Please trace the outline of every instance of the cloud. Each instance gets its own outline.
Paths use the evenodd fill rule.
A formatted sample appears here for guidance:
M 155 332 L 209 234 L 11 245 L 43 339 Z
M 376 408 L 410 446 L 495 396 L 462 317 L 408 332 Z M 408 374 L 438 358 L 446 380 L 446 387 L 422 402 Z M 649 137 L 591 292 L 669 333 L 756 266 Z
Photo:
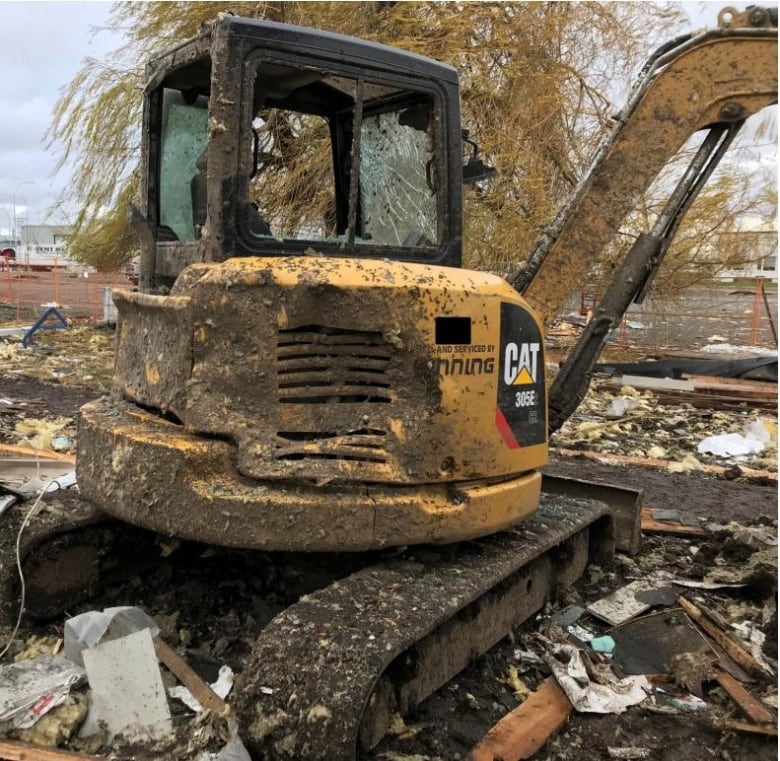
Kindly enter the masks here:
M 0 28 L 2 32 L 2 55 L 0 61 L 0 202 L 0 229 L 6 228 L 8 214 L 13 212 L 12 200 L 16 190 L 16 216 L 26 217 L 31 223 L 43 222 L 48 210 L 67 186 L 68 177 L 54 174 L 59 153 L 45 146 L 44 138 L 51 121 L 51 113 L 61 91 L 79 70 L 87 56 L 102 59 L 122 43 L 119 32 L 105 30 L 94 33 L 95 28 L 106 26 L 111 4 L 103 2 L 0 2 Z

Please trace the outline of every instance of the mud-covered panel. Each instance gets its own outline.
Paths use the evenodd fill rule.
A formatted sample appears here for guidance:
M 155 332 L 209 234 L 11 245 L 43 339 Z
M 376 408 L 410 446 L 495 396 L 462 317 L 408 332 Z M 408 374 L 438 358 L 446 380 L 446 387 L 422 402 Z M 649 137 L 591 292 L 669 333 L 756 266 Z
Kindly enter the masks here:
M 190 267 L 181 274 L 170 297 L 139 297 L 127 302 L 128 318 L 120 352 L 125 394 L 148 406 L 172 409 L 190 432 L 219 437 L 238 446 L 237 469 L 249 478 L 319 483 L 432 483 L 469 481 L 528 472 L 546 463 L 546 444 L 532 425 L 522 438 L 522 448 L 509 448 L 496 425 L 497 395 L 503 371 L 500 366 L 502 302 L 524 316 L 521 328 L 538 343 L 539 331 L 517 295 L 501 280 L 486 274 L 422 265 L 312 257 L 235 259 Z M 543 385 L 532 396 L 528 389 L 514 390 L 542 410 L 539 425 L 543 431 Z
M 192 333 L 188 297 L 157 296 L 114 290 L 114 298 L 118 311 L 117 345 L 114 386 L 119 393 L 145 406 L 172 412 L 179 417 L 183 416 L 192 358 Z
M 500 337 L 499 368 L 495 424 L 509 449 L 543 444 L 546 440 L 546 396 L 542 338 L 536 322 L 527 310 L 515 304 L 502 303 L 500 313 Z
M 406 300 L 394 298 L 399 292 L 387 287 L 350 288 L 336 285 L 306 269 L 295 284 L 281 284 L 274 270 L 233 262 L 214 277 L 202 277 L 194 290 L 194 362 L 186 422 L 189 428 L 222 435 L 239 444 L 239 471 L 255 478 L 382 481 L 404 479 L 414 456 L 402 457 L 405 452 L 397 433 L 415 430 L 422 417 L 418 411 L 436 405 L 438 389 L 420 379 L 414 341 L 416 322 Z

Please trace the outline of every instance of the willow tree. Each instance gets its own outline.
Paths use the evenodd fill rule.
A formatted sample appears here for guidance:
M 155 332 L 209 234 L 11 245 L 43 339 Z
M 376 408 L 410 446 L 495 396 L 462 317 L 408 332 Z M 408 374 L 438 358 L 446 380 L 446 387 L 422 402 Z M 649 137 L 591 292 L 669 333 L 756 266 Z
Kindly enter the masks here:
M 452 64 L 461 73 L 463 121 L 499 174 L 488 186 L 465 191 L 465 260 L 468 265 L 504 273 L 521 261 L 581 174 L 642 61 L 659 40 L 667 37 L 680 20 L 672 5 L 583 1 L 575 3 L 301 2 L 233 3 L 228 7 L 235 14 L 321 28 L 392 45 Z M 136 168 L 139 156 L 144 61 L 157 52 L 196 34 L 204 24 L 226 9 L 222 2 L 118 3 L 112 9 L 111 27 L 125 29 L 125 43 L 105 61 L 87 60 L 56 105 L 49 137 L 52 145 L 62 147 L 60 169 L 72 173 L 71 191 L 79 205 L 72 245 L 75 256 L 94 264 L 117 263 L 132 255 L 127 206 L 138 190 Z M 307 170 L 294 174 L 299 185 L 285 197 L 291 198 L 290 213 L 302 213 L 313 200 L 306 195 Z

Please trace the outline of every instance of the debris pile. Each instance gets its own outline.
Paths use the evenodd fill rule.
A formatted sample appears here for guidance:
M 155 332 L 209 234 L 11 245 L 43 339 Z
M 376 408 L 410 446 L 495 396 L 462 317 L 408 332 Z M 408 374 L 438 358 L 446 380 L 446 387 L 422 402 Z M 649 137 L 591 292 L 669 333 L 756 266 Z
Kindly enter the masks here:
M 0 336 L 0 373 L 9 377 L 24 376 L 51 383 L 96 389 L 101 393 L 109 390 L 113 373 L 113 362 L 115 331 L 107 329 L 96 330 L 90 327 L 71 326 L 67 330 L 47 331 L 36 336 L 36 341 L 27 348 L 22 347 L 18 336 Z
M 505 674 L 494 676 L 493 696 L 510 708 L 474 746 L 469 761 L 513 760 L 527 758 L 544 748 L 550 759 L 565 758 L 581 747 L 585 736 L 594 758 L 636 759 L 661 757 L 665 750 L 665 738 L 640 727 L 654 716 L 678 719 L 685 727 L 691 714 L 716 737 L 721 733 L 771 738 L 777 737 L 777 527 L 731 524 L 700 527 L 673 548 L 658 536 L 654 525 L 644 526 L 649 551 L 635 558 L 622 558 L 617 569 L 591 568 L 587 580 L 569 593 L 568 601 L 550 605 L 533 627 L 525 627 L 516 640 Z M 587 713 L 624 715 L 636 719 L 628 732 L 619 730 L 620 724 L 583 724 L 576 737 L 567 726 L 573 715 Z M 484 699 L 471 695 L 475 707 L 485 706 Z M 627 582 L 614 589 L 617 580 Z
M 64 746 L 83 752 L 85 760 L 109 750 L 141 747 L 146 758 L 164 758 L 179 761 L 249 761 L 249 756 L 239 738 L 237 726 L 224 699 L 232 686 L 232 670 L 223 665 L 216 685 L 210 686 L 160 638 L 158 625 L 140 609 L 126 606 L 85 613 L 65 621 L 64 640 L 57 640 L 48 652 L 40 652 L 40 640 L 16 655 L 12 664 L 0 666 L 0 738 L 0 758 L 22 758 L 4 754 L 30 746 L 54 748 Z
M 611 455 L 663 461 L 674 473 L 701 469 L 705 465 L 744 465 L 756 470 L 775 472 L 777 468 L 777 418 L 763 411 L 745 408 L 737 411 L 704 409 L 687 404 L 664 404 L 652 391 L 623 386 L 617 390 L 595 383 L 576 412 L 553 437 L 551 444 L 557 448 L 574 452 L 591 451 Z

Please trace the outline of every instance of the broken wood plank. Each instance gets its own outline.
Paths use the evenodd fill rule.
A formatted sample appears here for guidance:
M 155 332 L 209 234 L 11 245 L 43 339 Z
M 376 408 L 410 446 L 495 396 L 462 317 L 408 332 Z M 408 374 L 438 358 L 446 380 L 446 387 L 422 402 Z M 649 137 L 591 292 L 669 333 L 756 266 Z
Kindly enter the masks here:
M 758 397 L 769 399 L 777 398 L 778 384 L 773 382 L 738 378 L 732 378 L 709 376 L 694 374 L 683 374 L 683 378 L 693 382 L 696 390 L 715 390 L 722 392 L 753 394 Z
M 769 710 L 756 698 L 752 695 L 731 675 L 719 669 L 715 677 L 721 686 L 737 704 L 746 716 L 753 722 L 759 724 L 771 724 L 775 722 L 775 718 Z
M 721 629 L 708 615 L 693 603 L 683 596 L 678 596 L 678 603 L 688 615 L 694 621 L 722 647 L 733 660 L 751 675 L 764 677 L 773 675 L 767 673 L 766 669 L 748 652 L 746 648 Z
M 748 397 L 737 395 L 719 394 L 696 391 L 683 393 L 663 392 L 655 393 L 656 397 L 661 404 L 675 404 L 686 403 L 698 408 L 709 409 L 735 410 L 747 408 L 768 411 L 777 411 L 777 400 Z
M 626 385 L 649 392 L 662 404 L 676 404 L 685 403 L 696 407 L 715 409 L 737 409 L 747 407 L 753 409 L 776 411 L 777 405 L 777 385 L 773 386 L 775 392 L 758 391 L 752 388 L 742 388 L 735 386 L 695 385 L 693 381 L 678 381 L 671 379 L 643 378 L 650 383 L 626 382 L 626 376 L 601 382 L 600 387 L 617 392 Z M 690 387 L 682 387 L 671 385 L 689 383 Z
M 673 391 L 677 392 L 681 391 L 685 392 L 694 390 L 694 384 L 690 381 L 671 378 L 663 378 L 647 376 L 627 375 L 623 375 L 613 381 L 622 386 L 629 386 L 635 388 L 654 390 Z
M 154 641 L 156 654 L 161 663 L 163 663 L 192 694 L 198 701 L 202 707 L 223 715 L 228 709 L 227 705 L 176 652 L 158 637 Z
M 105 758 L 96 756 L 43 747 L 12 740 L 0 740 L 0 758 L 5 761 L 106 761 Z
M 641 531 L 651 533 L 661 533 L 679 535 L 705 535 L 705 530 L 697 526 L 684 525 L 676 522 L 656 521 L 653 516 L 653 508 L 644 507 L 641 512 Z
M 550 447 L 552 452 L 561 456 L 586 459 L 608 465 L 619 464 L 666 469 L 675 461 L 625 455 L 609 454 L 588 450 L 580 450 Z M 777 481 L 777 473 L 773 471 L 759 470 L 747 468 L 740 465 L 742 474 L 739 478 Z M 702 472 L 722 475 L 728 471 L 731 467 L 704 464 L 698 469 Z M 554 472 L 554 464 L 550 469 Z
M 20 457 L 39 458 L 45 460 L 53 460 L 74 463 L 76 459 L 75 455 L 66 454 L 49 450 L 42 450 L 29 447 L 0 443 L 0 457 Z
M 727 719 L 720 724 L 721 729 L 751 733 L 761 734 L 771 736 L 778 736 L 778 731 L 777 726 L 770 724 L 752 724 L 748 722 L 740 721 L 731 719 Z
M 569 700 L 554 678 L 550 677 L 521 704 L 506 715 L 494 725 L 472 750 L 469 756 L 469 761 L 495 761 L 498 757 L 504 761 L 518 761 L 529 758 L 541 748 L 565 723 L 573 708 Z

